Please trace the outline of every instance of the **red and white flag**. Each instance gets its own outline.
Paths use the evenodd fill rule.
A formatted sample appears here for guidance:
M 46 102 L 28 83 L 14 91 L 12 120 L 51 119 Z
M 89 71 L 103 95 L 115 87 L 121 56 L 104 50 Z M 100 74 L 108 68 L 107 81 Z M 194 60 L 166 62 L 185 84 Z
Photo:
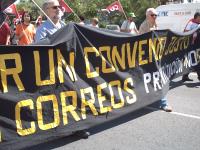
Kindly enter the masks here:
M 6 13 L 13 14 L 18 18 L 19 18 L 19 15 L 17 11 L 16 6 L 17 5 L 13 4 L 11 5 L 3 11 Z
M 17 0 L 0 0 L 0 11 L 2 12 Z
M 123 12 L 123 9 L 119 1 L 116 1 L 114 2 L 107 7 L 106 9 L 110 12 L 118 11 Z
M 67 4 L 64 0 L 59 0 L 60 5 L 62 8 L 62 10 L 63 12 L 72 13 L 73 11 Z

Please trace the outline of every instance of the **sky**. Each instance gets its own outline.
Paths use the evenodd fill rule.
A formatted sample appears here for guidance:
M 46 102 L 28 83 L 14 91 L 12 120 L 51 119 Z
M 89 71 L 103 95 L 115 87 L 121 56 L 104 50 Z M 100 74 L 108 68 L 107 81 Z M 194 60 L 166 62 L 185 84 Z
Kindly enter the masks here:
M 20 0 L 18 0 L 14 3 L 19 3 Z

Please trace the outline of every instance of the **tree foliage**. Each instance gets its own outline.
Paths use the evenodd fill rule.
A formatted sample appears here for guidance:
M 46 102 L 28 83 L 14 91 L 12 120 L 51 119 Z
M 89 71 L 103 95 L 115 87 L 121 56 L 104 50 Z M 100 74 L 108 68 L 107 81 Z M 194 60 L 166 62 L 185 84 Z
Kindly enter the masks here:
M 71 21 L 73 21 L 78 22 L 79 20 L 78 16 L 80 15 L 85 17 L 88 21 L 89 20 L 94 17 L 98 17 L 100 21 L 100 26 L 104 26 L 107 24 L 117 24 L 121 25 L 122 21 L 126 18 L 124 14 L 120 12 L 116 12 L 110 13 L 102 12 L 101 9 L 104 9 L 109 5 L 115 1 L 116 0 L 65 0 L 66 3 L 73 9 L 74 13 L 69 15 L 65 15 L 66 17 L 66 22 Z M 129 13 L 130 12 L 134 12 L 137 16 L 135 20 L 137 25 L 138 25 L 144 20 L 145 16 L 145 12 L 148 7 L 157 7 L 159 1 L 155 0 L 122 0 L 120 1 L 123 7 L 125 14 Z M 33 18 L 36 19 L 39 14 L 41 14 L 39 10 L 35 4 L 30 1 L 32 0 L 21 0 L 18 4 L 17 6 L 18 10 L 24 9 L 29 11 L 32 12 Z M 40 0 L 34 0 L 41 4 L 43 2 Z
M 20 11 L 29 11 L 31 13 L 33 21 L 34 20 L 36 20 L 40 13 L 40 12 L 37 6 L 30 0 L 20 0 L 20 3 L 17 4 L 17 10 Z

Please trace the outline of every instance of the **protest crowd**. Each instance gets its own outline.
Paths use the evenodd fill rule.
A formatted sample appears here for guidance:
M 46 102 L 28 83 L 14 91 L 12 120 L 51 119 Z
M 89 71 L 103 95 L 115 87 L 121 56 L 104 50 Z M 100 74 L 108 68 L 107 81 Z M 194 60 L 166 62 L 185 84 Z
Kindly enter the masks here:
M 46 0 L 39 9 L 41 9 L 44 14 L 38 16 L 36 20 L 32 20 L 32 12 L 26 11 L 19 13 L 14 3 L 8 6 L 3 13 L 5 19 L 1 22 L 0 29 L 0 45 L 16 45 L 23 46 L 33 44 L 39 42 L 44 39 L 50 35 L 52 35 L 57 31 L 67 25 L 63 19 L 64 13 L 71 13 L 74 11 L 62 0 Z M 125 18 L 120 27 L 120 32 L 134 36 L 142 35 L 151 31 L 158 30 L 157 26 L 156 21 L 158 14 L 154 8 L 147 8 L 145 13 L 146 17 L 144 21 L 138 26 L 135 22 L 135 18 L 138 16 L 133 12 L 125 13 L 121 4 L 118 0 L 106 8 L 108 11 L 117 5 L 117 11 L 120 11 L 125 14 Z M 77 22 L 79 25 L 88 26 L 92 28 L 100 28 L 99 23 L 100 21 L 98 17 L 90 18 L 89 17 L 90 23 L 86 23 L 85 16 L 77 15 L 80 21 L 81 22 Z M 199 27 L 200 21 L 200 13 L 196 12 L 186 26 L 185 30 L 182 32 L 187 32 L 194 29 Z M 170 112 L 173 111 L 172 107 L 168 103 L 166 97 L 165 97 L 158 101 L 158 107 L 166 112 Z M 85 130 L 81 130 L 73 133 L 83 138 L 87 138 L 91 134 Z M 6 9 L 11 9 L 15 16 L 12 20 L 8 17 L 10 16 L 5 13 L 8 13 Z M 186 73 L 183 77 L 183 82 L 187 81 L 191 81 Z M 200 71 L 196 70 L 198 78 L 200 82 Z
M 45 3 L 40 7 L 34 0 L 33 2 L 39 7 L 38 9 L 42 11 L 43 15 L 39 15 L 36 20 L 33 20 L 32 13 L 25 10 L 20 10 L 18 11 L 15 3 L 7 6 L 4 11 L 4 19 L 1 23 L 0 34 L 1 32 L 0 43 L 2 45 L 28 45 L 35 42 L 44 37 L 54 33 L 58 29 L 65 25 L 66 25 L 64 19 L 67 19 L 63 17 L 65 13 L 69 14 L 74 13 L 81 22 L 76 22 L 82 25 L 86 25 L 99 28 L 99 20 L 97 17 L 91 18 L 86 18 L 82 15 L 77 15 L 68 5 L 64 0 L 58 0 L 56 6 L 52 8 L 52 14 L 48 14 L 51 10 L 45 7 Z M 125 20 L 121 24 L 121 26 L 119 22 L 120 29 L 120 33 L 121 32 L 129 33 L 135 36 L 149 32 L 153 30 L 158 30 L 156 20 L 158 14 L 154 8 L 150 8 L 146 10 L 146 19 L 141 25 L 135 23 L 135 18 L 137 17 L 134 12 L 125 13 L 121 4 L 120 1 L 115 1 L 106 8 L 106 11 L 109 12 L 118 11 L 124 14 Z M 191 18 L 190 23 L 186 25 L 191 27 L 187 27 L 183 32 L 189 31 L 198 26 L 200 22 L 199 19 L 199 11 L 195 16 L 195 20 Z M 54 14 L 53 10 L 56 11 L 57 17 L 60 20 L 58 24 L 54 23 L 54 18 L 52 18 Z M 41 35 L 36 34 L 39 30 L 43 30 L 47 26 L 48 31 L 39 34 Z M 45 0 L 50 3 L 55 1 L 51 0 Z M 183 79 L 189 80 L 186 75 Z M 8 17 L 11 15 L 16 17 Z M 150 13 L 149 16 L 147 13 Z M 43 27 L 39 26 L 43 25 Z M 15 0 L 12 1 L 15 2 Z

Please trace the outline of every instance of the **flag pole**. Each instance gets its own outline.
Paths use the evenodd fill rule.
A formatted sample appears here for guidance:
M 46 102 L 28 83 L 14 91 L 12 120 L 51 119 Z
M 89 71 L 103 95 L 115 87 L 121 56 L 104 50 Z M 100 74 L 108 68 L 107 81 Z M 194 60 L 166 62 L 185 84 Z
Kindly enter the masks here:
M 7 17 L 7 16 L 4 12 L 0 12 L 4 15 L 6 15 L 5 19 L 4 20 L 0 26 L 0 29 L 2 27 Z
M 126 19 L 127 19 L 127 17 L 125 13 L 121 3 L 120 0 L 118 0 L 118 1 L 122 8 L 123 13 Z
M 72 11 L 75 15 L 75 17 L 76 15 L 79 20 L 80 21 L 81 21 L 80 17 L 72 10 Z
M 43 8 L 39 8 L 41 7 L 33 0 L 31 0 L 39 9 L 45 16 L 46 18 L 47 16 L 47 19 L 51 22 L 54 27 L 56 27 L 56 26 L 53 22 L 42 9 Z

